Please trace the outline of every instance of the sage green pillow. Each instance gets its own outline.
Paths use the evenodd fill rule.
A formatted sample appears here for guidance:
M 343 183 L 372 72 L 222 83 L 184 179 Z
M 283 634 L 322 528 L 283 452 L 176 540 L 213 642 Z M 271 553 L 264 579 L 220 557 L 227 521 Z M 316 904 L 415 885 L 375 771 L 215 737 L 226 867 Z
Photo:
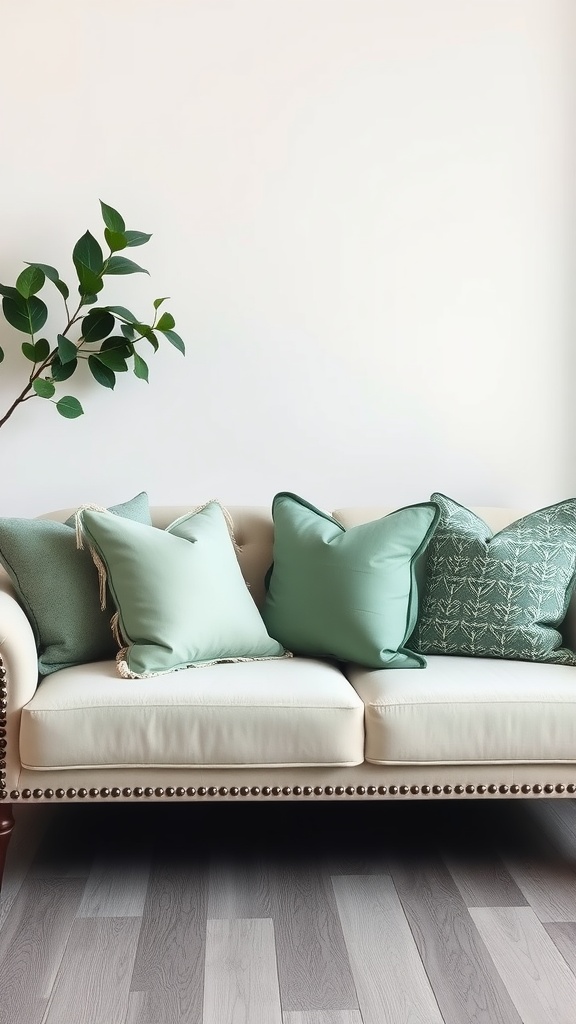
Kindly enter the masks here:
M 287 655 L 281 645 L 270 637 L 243 578 L 223 510 L 217 502 L 210 502 L 206 506 L 175 521 L 165 531 L 120 519 L 107 513 L 84 509 L 80 515 L 81 531 L 105 568 L 109 587 L 118 615 L 118 634 L 123 646 L 117 657 L 120 674 L 129 677 L 145 677 L 205 663 L 276 658 Z
M 101 610 L 98 583 L 94 576 L 94 569 L 89 551 L 77 551 L 73 516 L 65 523 L 41 519 L 0 518 L 0 561 L 8 573 L 31 623 L 38 648 L 40 674 L 46 675 L 69 666 L 115 657 L 116 648 L 110 632 L 109 617 Z M 151 523 L 147 493 L 142 492 L 129 501 L 112 507 L 113 519 L 126 518 L 145 524 Z
M 426 580 L 418 623 L 409 646 L 422 653 L 477 656 L 576 665 L 576 654 L 563 647 L 559 628 L 565 616 L 576 577 L 576 499 L 570 499 L 534 512 L 516 521 L 494 535 L 486 523 L 471 511 L 441 493 L 433 493 L 431 499 L 440 507 L 440 522 L 428 551 Z
M 290 650 L 307 656 L 328 656 L 372 668 L 395 667 L 408 668 L 425 667 L 425 659 L 406 648 L 406 641 L 414 629 L 418 609 L 417 564 L 433 534 L 438 515 L 435 504 L 425 503 L 402 508 L 381 519 L 347 529 L 331 517 L 291 492 L 280 492 L 273 500 L 274 538 L 273 562 L 263 614 L 269 633 Z

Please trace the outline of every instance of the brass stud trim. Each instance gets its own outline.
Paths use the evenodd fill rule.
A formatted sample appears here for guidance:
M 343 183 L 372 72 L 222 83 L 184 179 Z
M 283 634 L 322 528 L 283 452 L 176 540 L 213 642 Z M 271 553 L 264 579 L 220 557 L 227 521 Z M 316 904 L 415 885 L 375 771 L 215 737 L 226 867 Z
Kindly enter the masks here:
M 0 799 L 16 801 L 21 799 L 48 800 L 52 798 L 74 800 L 89 797 L 93 800 L 122 797 L 126 799 L 146 797 L 191 797 L 264 796 L 333 796 L 354 796 L 417 795 L 486 794 L 494 795 L 543 794 L 576 794 L 576 782 L 565 783 L 527 784 L 470 784 L 442 785 L 438 784 L 417 786 L 405 784 L 389 786 L 364 785 L 310 786 L 267 786 L 197 787 L 133 787 L 113 787 L 66 789 L 40 788 L 8 791 L 0 787 Z M 1 777 L 0 782 L 5 787 L 5 778 Z

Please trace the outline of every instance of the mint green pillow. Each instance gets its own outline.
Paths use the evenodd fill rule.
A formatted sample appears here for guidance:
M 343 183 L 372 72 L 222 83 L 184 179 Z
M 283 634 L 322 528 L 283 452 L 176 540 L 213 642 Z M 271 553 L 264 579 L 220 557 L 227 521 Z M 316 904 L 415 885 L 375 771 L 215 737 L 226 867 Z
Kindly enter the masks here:
M 280 644 L 270 637 L 243 578 L 222 508 L 216 501 L 175 521 L 165 531 L 120 519 L 107 513 L 84 509 L 79 516 L 82 533 L 104 567 L 113 601 L 116 606 L 119 639 L 124 645 L 117 656 L 120 673 L 128 677 L 144 677 L 205 663 L 276 658 L 287 655 Z
M 295 494 L 283 491 L 274 498 L 272 509 L 275 531 L 273 561 L 263 615 L 269 633 L 285 646 L 297 653 L 310 656 L 327 656 L 376 669 L 385 667 L 410 668 L 425 667 L 425 658 L 406 649 L 406 641 L 414 629 L 418 612 L 417 563 L 433 533 L 438 516 L 436 505 L 425 503 L 402 508 L 380 519 L 348 529 Z
M 440 507 L 440 522 L 428 551 L 426 580 L 418 623 L 409 646 L 422 653 L 489 657 L 576 665 L 576 654 L 563 647 L 559 628 L 566 614 L 576 575 L 576 499 L 570 499 L 534 512 L 509 525 L 494 535 L 485 522 L 472 512 L 441 493 L 433 493 L 431 499 Z
M 32 625 L 38 649 L 40 674 L 46 675 L 69 666 L 115 657 L 116 650 L 109 626 L 109 618 L 100 608 L 99 590 L 91 558 L 87 551 L 77 551 L 73 516 L 65 523 L 41 519 L 0 518 L 0 561 L 9 575 Z M 151 523 L 147 493 L 142 492 L 131 500 L 111 508 L 112 518 L 124 517 L 146 524 Z

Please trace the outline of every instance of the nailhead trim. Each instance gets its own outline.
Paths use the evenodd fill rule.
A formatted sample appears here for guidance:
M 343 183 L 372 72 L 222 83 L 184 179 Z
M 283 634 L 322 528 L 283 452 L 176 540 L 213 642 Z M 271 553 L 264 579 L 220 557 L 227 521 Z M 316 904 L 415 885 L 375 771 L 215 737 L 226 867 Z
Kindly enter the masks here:
M 267 786 L 197 787 L 150 787 L 98 788 L 62 789 L 42 788 L 6 791 L 0 791 L 0 798 L 15 801 L 32 798 L 36 800 L 57 798 L 70 800 L 90 798 L 91 800 L 123 797 L 127 799 L 136 798 L 208 797 L 287 796 L 366 796 L 400 796 L 459 795 L 489 795 L 568 794 L 576 794 L 576 783 L 516 784 L 466 784 L 402 785 L 336 786 Z

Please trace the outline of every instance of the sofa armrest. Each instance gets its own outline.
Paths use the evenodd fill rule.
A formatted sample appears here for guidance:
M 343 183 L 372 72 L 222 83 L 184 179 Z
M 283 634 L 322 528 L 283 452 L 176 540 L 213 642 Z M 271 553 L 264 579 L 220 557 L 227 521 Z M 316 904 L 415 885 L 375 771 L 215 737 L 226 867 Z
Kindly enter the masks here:
M 6 777 L 5 788 L 9 791 L 16 787 L 20 771 L 19 742 L 20 717 L 22 708 L 34 695 L 38 682 L 38 668 L 37 653 L 34 635 L 27 616 L 16 598 L 9 582 L 2 579 L 0 583 L 0 656 L 5 674 L 0 680 L 0 688 L 7 688 L 6 731 Z

